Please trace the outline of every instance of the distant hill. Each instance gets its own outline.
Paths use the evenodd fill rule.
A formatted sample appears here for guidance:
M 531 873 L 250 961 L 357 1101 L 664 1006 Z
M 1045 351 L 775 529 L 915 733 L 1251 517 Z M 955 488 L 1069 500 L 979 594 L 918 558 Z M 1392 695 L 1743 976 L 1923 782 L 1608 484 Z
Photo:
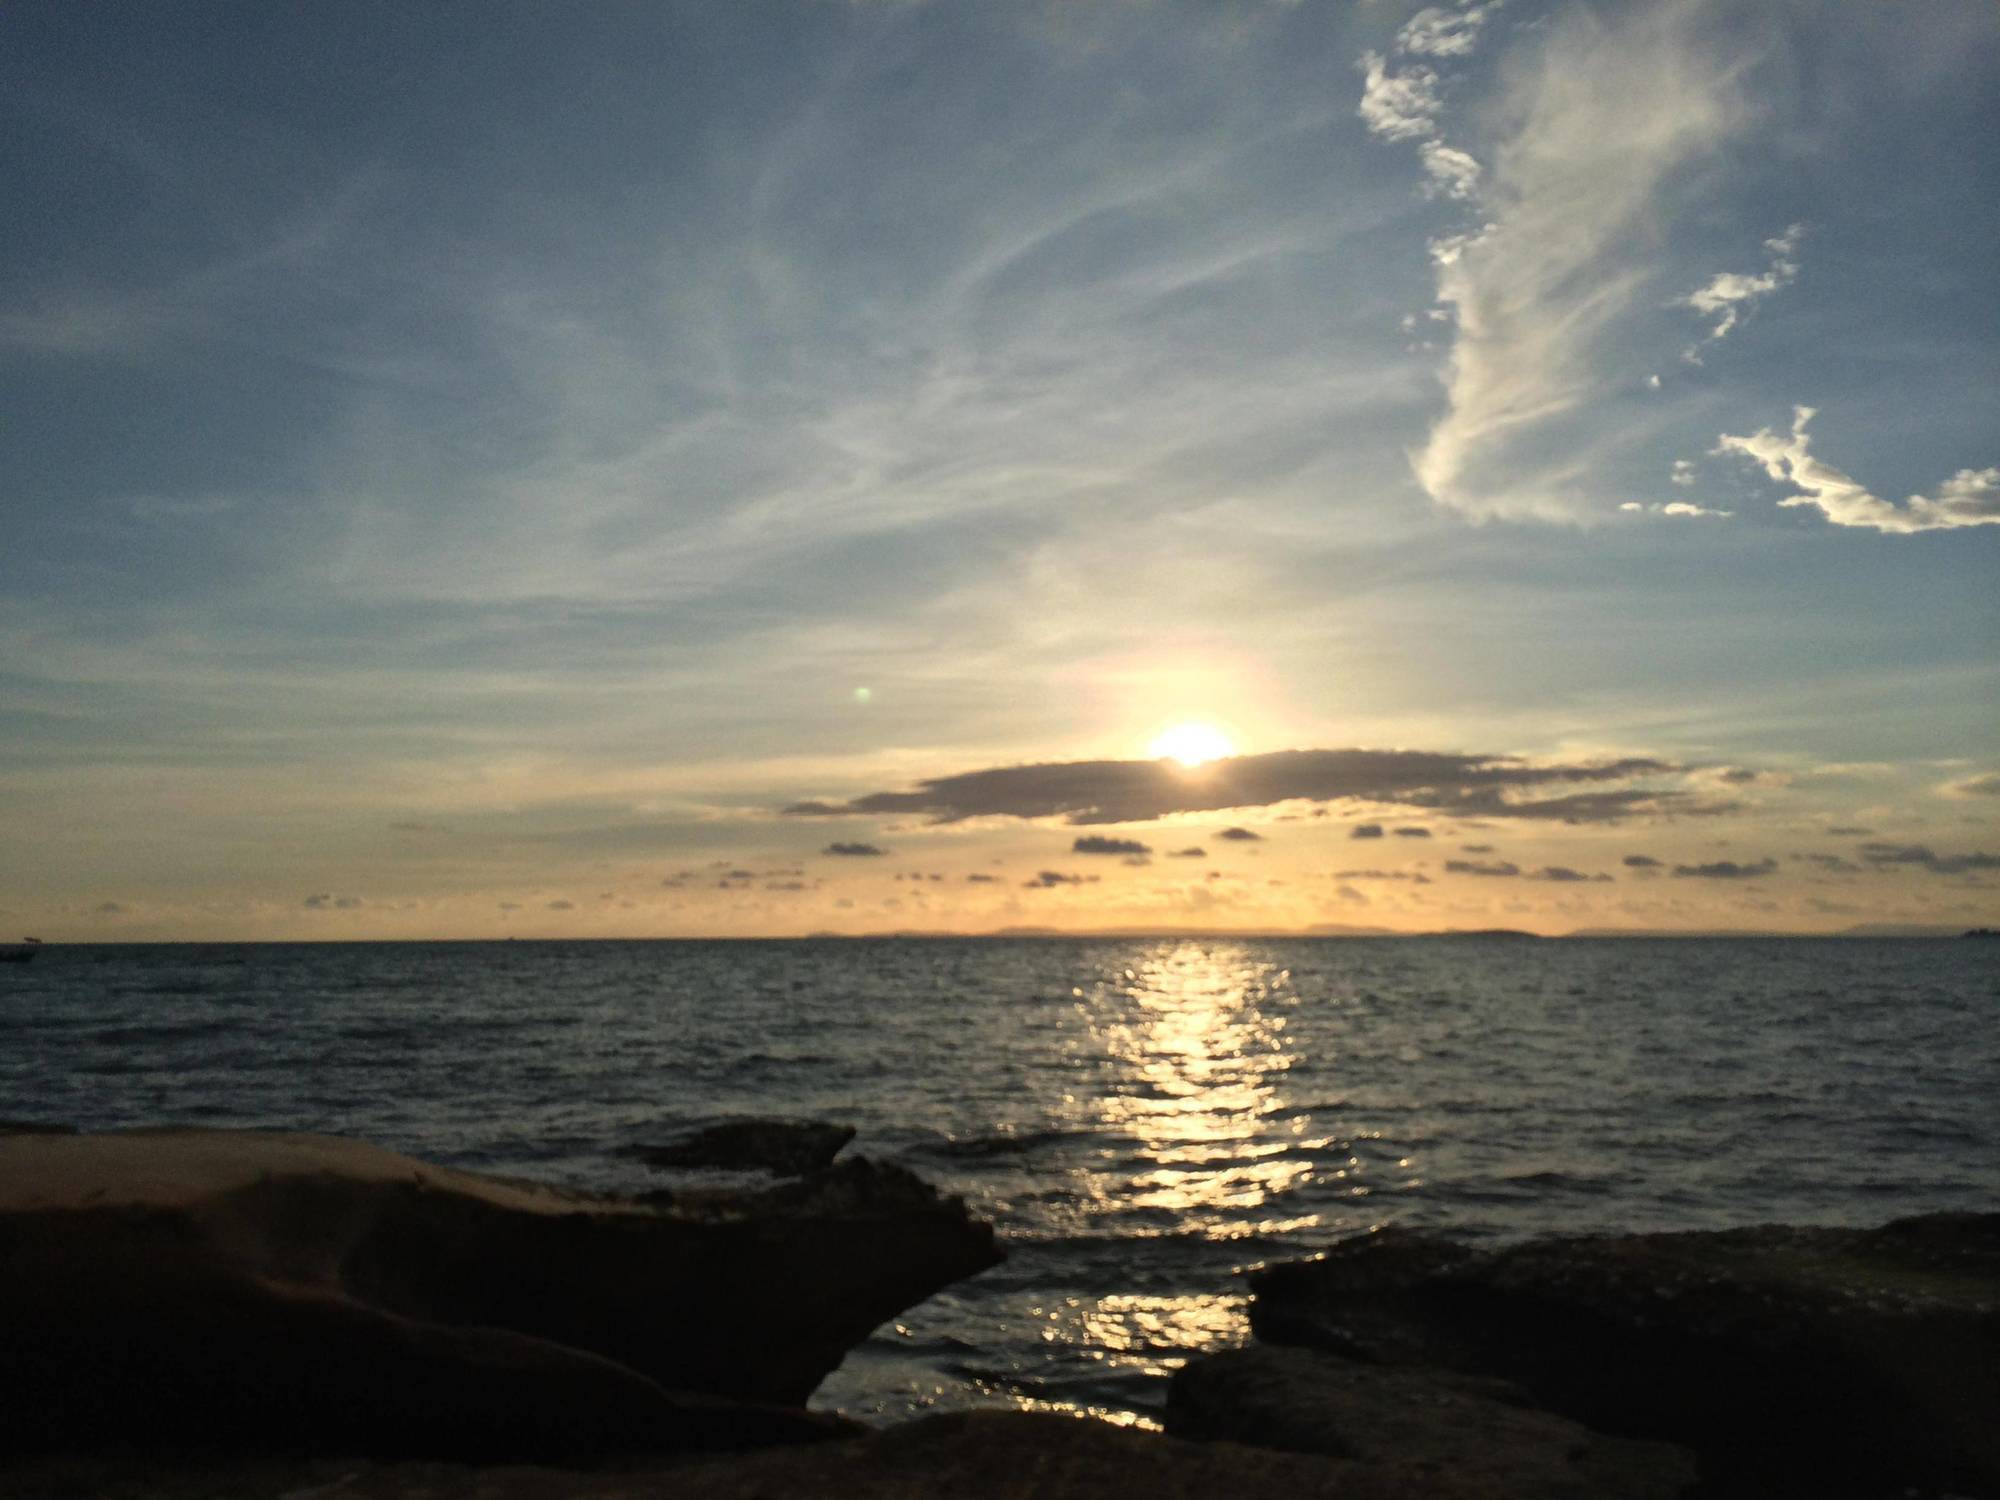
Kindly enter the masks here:
M 1770 929 L 1670 929 L 1601 927 L 1575 930 L 1565 935 L 1570 938 L 1765 938 L 1820 936 L 1829 934 L 1813 934 Z
M 1595 928 L 1579 929 L 1566 935 L 1573 938 L 1771 938 L 1794 937 L 1891 938 L 1957 938 L 1968 931 L 1963 924 L 1882 923 L 1858 924 L 1830 932 L 1806 932 L 1765 929 L 1695 929 Z
M 1868 923 L 1843 928 L 1838 935 L 1854 937 L 1958 937 L 1968 931 L 1964 924 Z

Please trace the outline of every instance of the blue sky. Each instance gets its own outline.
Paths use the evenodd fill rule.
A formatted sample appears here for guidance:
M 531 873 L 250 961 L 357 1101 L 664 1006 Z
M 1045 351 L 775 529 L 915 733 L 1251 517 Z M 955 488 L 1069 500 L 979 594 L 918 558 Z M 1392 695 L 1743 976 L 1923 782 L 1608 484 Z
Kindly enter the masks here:
M 11 6 L 0 22 L 0 140 L 13 210 L 1 248 L 0 922 L 52 937 L 747 933 L 1028 925 L 1696 927 L 1994 921 L 2000 850 L 2000 299 L 2000 13 L 1986 0 L 1834 4 L 803 3 L 750 6 Z M 1225 809 L 1197 791 L 1115 831 L 1146 855 L 1078 854 L 1083 806 L 799 814 L 989 771 L 1150 762 L 1162 730 L 1192 720 L 1224 730 L 1258 799 Z M 1278 751 L 1442 752 L 1607 788 L 1594 767 L 1646 760 L 1612 816 L 1481 815 L 1466 788 L 1290 779 Z

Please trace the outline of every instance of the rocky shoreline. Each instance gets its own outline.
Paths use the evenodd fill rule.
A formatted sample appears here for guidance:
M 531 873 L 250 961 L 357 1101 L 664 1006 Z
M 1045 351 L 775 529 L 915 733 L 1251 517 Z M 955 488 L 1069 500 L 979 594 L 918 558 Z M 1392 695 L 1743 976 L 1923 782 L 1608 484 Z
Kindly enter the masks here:
M 1392 1229 L 1342 1240 L 1314 1259 L 1251 1271 L 1251 1345 L 1193 1357 L 1171 1382 L 1164 1436 L 1070 1417 L 1007 1411 L 932 1417 L 880 1432 L 805 1409 L 806 1397 L 851 1347 L 900 1310 L 1000 1259 L 991 1228 L 902 1168 L 839 1155 L 852 1132 L 808 1123 L 738 1120 L 634 1152 L 663 1164 L 788 1174 L 772 1179 L 610 1198 L 452 1171 L 351 1140 L 252 1131 L 0 1132 L 0 1489 L 16 1496 L 437 1497 L 854 1495 L 871 1497 L 1130 1495 L 1529 1497 L 2000 1496 L 2000 1214 L 1932 1216 L 1861 1230 L 1791 1228 L 1540 1240 L 1495 1250 Z

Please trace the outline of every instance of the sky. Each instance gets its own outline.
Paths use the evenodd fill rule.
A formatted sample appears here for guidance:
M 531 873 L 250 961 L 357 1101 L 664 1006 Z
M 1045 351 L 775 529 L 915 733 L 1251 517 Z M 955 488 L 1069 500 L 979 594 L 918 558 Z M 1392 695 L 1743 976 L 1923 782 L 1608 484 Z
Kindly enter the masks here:
M 0 12 L 0 517 L 0 935 L 82 940 L 772 935 L 1026 929 L 1841 930 L 1861 923 L 2000 923 L 2000 8 L 1990 0 L 1418 4 L 1387 0 L 771 0 L 757 4 L 15 4 Z

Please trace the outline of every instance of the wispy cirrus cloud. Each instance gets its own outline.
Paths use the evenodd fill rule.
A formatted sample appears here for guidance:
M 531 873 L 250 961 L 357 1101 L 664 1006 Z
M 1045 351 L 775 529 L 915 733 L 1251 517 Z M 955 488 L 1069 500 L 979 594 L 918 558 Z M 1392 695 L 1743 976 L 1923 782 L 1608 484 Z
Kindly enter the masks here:
M 1556 22 L 1531 65 L 1514 74 L 1496 114 L 1510 123 L 1491 148 L 1492 172 L 1475 197 L 1484 222 L 1433 247 L 1438 301 L 1452 312 L 1454 337 L 1446 374 L 1447 408 L 1412 461 L 1419 481 L 1435 501 L 1475 517 L 1579 519 L 1601 505 L 1590 489 L 1588 456 L 1543 440 L 1545 429 L 1603 392 L 1600 347 L 1655 273 L 1653 223 L 1673 175 L 1729 138 L 1750 114 L 1738 82 L 1741 60 L 1717 54 L 1703 38 L 1701 5 L 1674 3 L 1636 8 L 1613 22 L 1574 12 Z
M 1812 407 L 1797 406 L 1788 436 L 1763 428 L 1747 436 L 1721 435 L 1715 453 L 1737 453 L 1760 465 L 1771 479 L 1790 485 L 1801 492 L 1777 502 L 1782 507 L 1815 507 L 1834 525 L 1902 535 L 2000 523 L 2000 465 L 1981 470 L 1961 469 L 1944 483 L 1935 497 L 1912 495 L 1901 507 L 1877 497 L 1852 476 L 1812 456 L 1806 429 L 1816 413 Z
M 1762 273 L 1720 272 L 1679 302 L 1714 321 L 1705 338 L 1684 351 L 1683 360 L 1699 364 L 1701 347 L 1724 339 L 1758 301 L 1793 281 L 1800 270 L 1794 256 L 1806 226 L 1794 223 L 1781 234 L 1766 240 L 1763 245 L 1772 258 Z
M 1056 818 L 1083 825 L 1150 821 L 1171 815 L 1304 801 L 1396 805 L 1465 815 L 1585 823 L 1613 822 L 1633 816 L 1718 813 L 1730 805 L 1705 802 L 1683 787 L 1654 784 L 1683 775 L 1686 768 L 1647 756 L 1586 763 L 1532 763 L 1513 756 L 1398 750 L 1337 749 L 1285 751 L 1213 761 L 1192 774 L 1160 761 L 1092 761 L 993 768 L 924 780 L 914 790 L 876 792 L 842 803 L 807 801 L 785 807 L 786 816 L 923 816 L 942 824 L 983 817 Z M 1216 837 L 1253 838 L 1251 831 L 1231 829 Z

